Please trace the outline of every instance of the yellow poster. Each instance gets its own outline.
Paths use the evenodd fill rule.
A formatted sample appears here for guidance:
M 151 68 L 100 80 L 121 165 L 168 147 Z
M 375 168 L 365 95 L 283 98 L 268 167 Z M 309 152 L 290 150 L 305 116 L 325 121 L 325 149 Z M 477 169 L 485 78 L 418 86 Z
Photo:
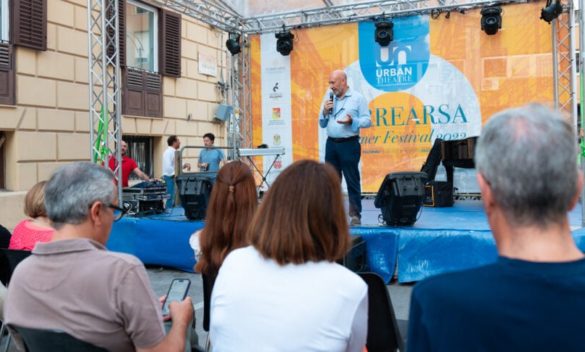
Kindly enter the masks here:
M 362 153 L 361 158 L 362 192 L 376 192 L 386 174 L 399 171 L 419 171 L 435 139 L 457 140 L 480 135 L 483 122 L 497 111 L 535 101 L 550 103 L 553 99 L 551 26 L 539 19 L 542 3 L 503 5 L 502 28 L 494 35 L 488 35 L 480 29 L 480 10 L 467 10 L 463 13 L 453 11 L 449 15 L 429 16 L 425 15 L 393 18 L 393 39 L 388 47 L 381 47 L 374 39 L 375 24 L 371 21 L 315 28 L 295 30 L 294 48 L 290 55 L 290 73 L 292 148 L 293 160 L 309 159 L 323 159 L 326 136 L 318 124 L 319 113 L 328 94 L 328 78 L 331 71 L 341 68 L 345 71 L 351 88 L 359 91 L 369 102 L 372 127 L 361 130 Z M 254 141 L 259 143 L 263 119 L 279 119 L 280 111 L 273 110 L 270 116 L 262 116 L 261 76 L 260 64 L 261 42 L 259 37 L 252 37 L 252 90 Z

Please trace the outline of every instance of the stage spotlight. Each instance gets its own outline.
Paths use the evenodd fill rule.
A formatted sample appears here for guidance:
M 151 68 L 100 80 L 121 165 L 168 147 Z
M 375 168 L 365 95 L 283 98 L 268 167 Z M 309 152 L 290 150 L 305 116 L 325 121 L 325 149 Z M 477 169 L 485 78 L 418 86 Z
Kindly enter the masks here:
M 233 55 L 235 55 L 241 52 L 240 40 L 241 36 L 239 34 L 233 33 L 229 33 L 229 36 L 227 41 L 226 42 L 226 46 L 229 52 Z
M 539 18 L 549 23 L 550 23 L 555 19 L 561 14 L 563 9 L 560 0 L 558 0 L 553 3 L 552 4 L 552 0 L 548 0 L 547 2 L 547 6 L 541 10 L 541 17 Z
M 293 43 L 294 35 L 289 31 L 284 31 L 282 32 L 274 34 L 277 39 L 277 41 L 276 48 L 279 53 L 284 56 L 288 56 L 293 49 Z
M 384 20 L 376 22 L 375 27 L 376 25 L 375 35 L 375 40 L 380 46 L 384 47 L 388 46 L 393 39 L 393 22 L 389 21 L 382 21 Z
M 495 35 L 502 26 L 502 19 L 501 15 L 502 9 L 498 6 L 493 7 L 484 7 L 481 11 L 482 18 L 481 19 L 481 29 L 488 35 Z

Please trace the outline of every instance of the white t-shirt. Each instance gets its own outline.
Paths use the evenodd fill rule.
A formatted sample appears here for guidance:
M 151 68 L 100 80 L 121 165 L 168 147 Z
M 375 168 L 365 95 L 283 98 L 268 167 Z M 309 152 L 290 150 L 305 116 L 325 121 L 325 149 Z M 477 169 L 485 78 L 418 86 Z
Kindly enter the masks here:
M 255 248 L 250 246 L 232 251 L 222 264 L 213 291 L 211 303 L 210 336 L 214 352 L 231 351 L 304 351 L 322 351 L 326 352 L 347 351 L 362 351 L 367 338 L 367 286 L 361 278 L 339 264 L 328 262 L 311 262 L 299 265 L 291 264 L 280 266 L 275 261 L 263 258 Z
M 189 243 L 194 253 L 194 256 L 198 262 L 201 254 L 200 239 L 200 235 L 202 231 L 203 230 L 198 230 L 190 236 Z
M 163 176 L 174 176 L 175 174 L 175 153 L 176 149 L 170 146 L 168 146 L 166 150 L 165 150 L 163 154 L 162 167 L 162 172 Z

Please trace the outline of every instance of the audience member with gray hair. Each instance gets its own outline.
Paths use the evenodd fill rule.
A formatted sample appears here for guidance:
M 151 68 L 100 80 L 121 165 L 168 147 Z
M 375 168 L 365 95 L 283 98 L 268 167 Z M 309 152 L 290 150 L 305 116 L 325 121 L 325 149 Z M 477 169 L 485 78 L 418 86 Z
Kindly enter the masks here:
M 491 118 L 484 127 L 476 149 L 476 164 L 483 203 L 499 254 L 495 263 L 481 267 L 432 277 L 416 285 L 412 293 L 409 328 L 408 351 L 583 351 L 583 326 L 585 322 L 585 258 L 573 241 L 567 214 L 577 203 L 583 184 L 583 176 L 577 166 L 577 139 L 574 130 L 559 114 L 541 105 L 533 104 L 519 108 L 506 110 Z
M 40 329 L 62 330 L 79 339 L 112 351 L 184 351 L 187 329 L 192 318 L 192 306 L 190 297 L 181 302 L 171 303 L 170 308 L 173 326 L 166 337 L 160 304 L 152 292 L 149 280 L 143 265 L 137 258 L 126 254 L 108 252 L 105 248 L 113 222 L 123 216 L 123 210 L 117 204 L 117 190 L 113 175 L 109 170 L 91 163 L 74 163 L 59 168 L 47 183 L 45 191 L 45 202 L 48 216 L 56 230 L 51 243 L 37 243 L 30 257 L 19 264 L 12 277 L 5 304 L 5 322 L 17 326 Z

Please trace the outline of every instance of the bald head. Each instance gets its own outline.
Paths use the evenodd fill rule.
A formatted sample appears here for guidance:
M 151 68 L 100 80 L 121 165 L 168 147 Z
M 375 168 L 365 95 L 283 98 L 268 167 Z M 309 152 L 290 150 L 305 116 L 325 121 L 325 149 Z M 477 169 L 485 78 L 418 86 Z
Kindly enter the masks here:
M 330 74 L 329 81 L 329 87 L 338 98 L 342 98 L 348 89 L 347 81 L 347 77 L 344 71 L 340 70 L 335 70 Z

